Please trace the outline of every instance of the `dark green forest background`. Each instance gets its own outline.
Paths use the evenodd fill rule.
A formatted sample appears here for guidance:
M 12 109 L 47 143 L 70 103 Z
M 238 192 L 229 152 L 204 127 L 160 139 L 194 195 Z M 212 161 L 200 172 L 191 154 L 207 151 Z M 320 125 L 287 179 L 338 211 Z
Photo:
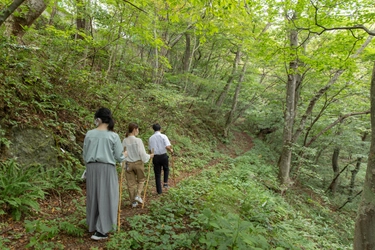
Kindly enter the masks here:
M 94 249 L 352 249 L 371 249 L 366 232 L 372 230 L 371 220 L 358 231 L 355 226 L 362 194 L 366 192 L 371 212 L 375 204 L 371 187 L 366 189 L 365 178 L 372 139 L 370 115 L 372 97 L 370 89 L 374 56 L 373 30 L 374 6 L 370 1 L 361 1 L 333 3 L 329 1 L 147 1 L 64 1 L 21 0 L 0 2 L 0 165 L 0 216 L 0 248 L 61 249 L 77 248 Z M 94 127 L 93 120 L 94 111 L 103 106 L 111 109 L 116 122 L 115 129 L 122 139 L 130 122 L 138 122 L 145 145 L 152 132 L 150 126 L 157 121 L 171 140 L 175 150 L 174 174 L 179 181 L 164 197 L 152 200 L 145 212 L 127 215 L 125 228 L 112 234 L 109 240 L 96 246 L 88 240 L 85 223 L 84 183 L 80 178 L 84 168 L 81 153 L 85 133 Z M 130 210 L 125 191 L 123 210 Z M 243 147 L 244 142 L 251 146 Z

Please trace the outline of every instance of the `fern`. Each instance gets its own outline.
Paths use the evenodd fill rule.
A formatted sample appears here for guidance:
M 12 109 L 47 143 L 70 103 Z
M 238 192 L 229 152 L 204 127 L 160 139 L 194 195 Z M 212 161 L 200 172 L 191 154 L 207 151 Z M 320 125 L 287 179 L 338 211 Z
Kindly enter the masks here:
M 43 199 L 45 193 L 42 188 L 46 187 L 46 182 L 42 180 L 38 172 L 41 167 L 39 166 L 30 167 L 25 169 L 21 169 L 14 160 L 9 160 L 0 164 L 0 169 L 3 174 L 0 177 L 0 213 L 12 213 L 14 220 L 20 220 L 23 213 L 27 213 L 32 209 L 39 211 L 39 204 L 35 201 L 38 199 Z
M 84 235 L 84 232 L 82 228 L 79 228 L 75 226 L 77 225 L 68 222 L 66 221 L 62 221 L 64 222 L 60 222 L 59 226 L 60 230 L 65 232 L 70 235 L 81 237 Z

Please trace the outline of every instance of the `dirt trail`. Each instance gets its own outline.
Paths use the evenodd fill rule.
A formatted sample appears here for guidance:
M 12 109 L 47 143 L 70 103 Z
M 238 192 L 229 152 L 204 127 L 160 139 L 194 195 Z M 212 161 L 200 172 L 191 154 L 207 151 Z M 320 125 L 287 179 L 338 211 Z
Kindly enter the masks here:
M 40 204 L 42 209 L 40 217 L 49 217 L 50 219 L 64 217 L 74 212 L 75 209 L 73 200 L 78 199 L 85 196 L 85 184 L 82 184 L 82 193 L 72 192 L 64 197 L 52 196 L 45 200 Z M 155 189 L 154 179 L 151 177 L 149 181 L 146 202 L 143 209 L 141 206 L 132 209 L 129 201 L 122 201 L 120 218 L 121 224 L 120 231 L 126 231 L 130 226 L 125 219 L 136 215 L 146 214 L 149 213 L 149 202 L 160 198 Z M 57 237 L 51 240 L 53 242 L 58 242 L 64 245 L 66 249 L 89 249 L 93 248 L 98 249 L 105 249 L 106 240 L 100 241 L 95 241 L 90 239 L 92 233 L 87 232 L 81 237 L 76 237 L 64 234 L 61 234 Z M 12 241 L 9 245 L 10 249 L 24 249 L 30 240 L 30 236 L 26 233 L 22 222 L 15 222 L 8 218 L 9 227 L 0 230 L 2 237 L 10 239 Z M 233 140 L 234 142 L 230 144 L 219 144 L 217 150 L 234 158 L 248 151 L 253 147 L 252 138 L 245 133 L 235 133 Z M 193 172 L 180 172 L 178 177 L 173 181 L 173 176 L 171 171 L 170 173 L 170 188 L 174 188 L 180 181 L 191 176 L 194 176 L 200 173 L 202 169 L 198 169 Z M 212 159 L 205 168 L 215 165 L 221 159 Z M 51 212 L 51 203 L 55 207 L 64 208 L 59 211 L 55 210 Z M 123 192 L 126 192 L 126 184 L 124 181 L 123 186 Z M 166 194 L 169 191 L 164 188 L 162 196 Z M 16 239 L 14 232 L 18 232 L 19 237 Z

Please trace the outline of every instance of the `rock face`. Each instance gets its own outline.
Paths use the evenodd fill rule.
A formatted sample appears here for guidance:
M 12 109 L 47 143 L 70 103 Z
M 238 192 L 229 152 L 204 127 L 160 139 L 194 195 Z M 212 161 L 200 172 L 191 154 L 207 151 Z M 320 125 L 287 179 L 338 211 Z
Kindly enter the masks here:
M 26 167 L 35 164 L 40 164 L 47 167 L 56 167 L 58 162 L 58 155 L 55 144 L 55 141 L 52 133 L 42 130 L 34 128 L 28 128 L 24 129 L 16 128 L 12 130 L 11 144 L 7 152 L 8 157 L 17 159 L 17 162 L 22 166 Z

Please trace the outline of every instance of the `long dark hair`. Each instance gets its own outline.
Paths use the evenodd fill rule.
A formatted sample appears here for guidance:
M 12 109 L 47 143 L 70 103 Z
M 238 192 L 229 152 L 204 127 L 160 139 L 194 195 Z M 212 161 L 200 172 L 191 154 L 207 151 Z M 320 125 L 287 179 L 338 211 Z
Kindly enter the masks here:
M 105 123 L 108 124 L 108 129 L 109 131 L 113 131 L 115 123 L 114 122 L 111 111 L 107 108 L 102 107 L 97 110 L 94 116 L 94 119 L 100 118 L 104 124 Z
M 126 133 L 126 137 L 128 137 L 130 133 L 132 133 L 134 129 L 137 129 L 138 128 L 138 124 L 134 123 L 130 123 L 128 127 L 128 131 Z

